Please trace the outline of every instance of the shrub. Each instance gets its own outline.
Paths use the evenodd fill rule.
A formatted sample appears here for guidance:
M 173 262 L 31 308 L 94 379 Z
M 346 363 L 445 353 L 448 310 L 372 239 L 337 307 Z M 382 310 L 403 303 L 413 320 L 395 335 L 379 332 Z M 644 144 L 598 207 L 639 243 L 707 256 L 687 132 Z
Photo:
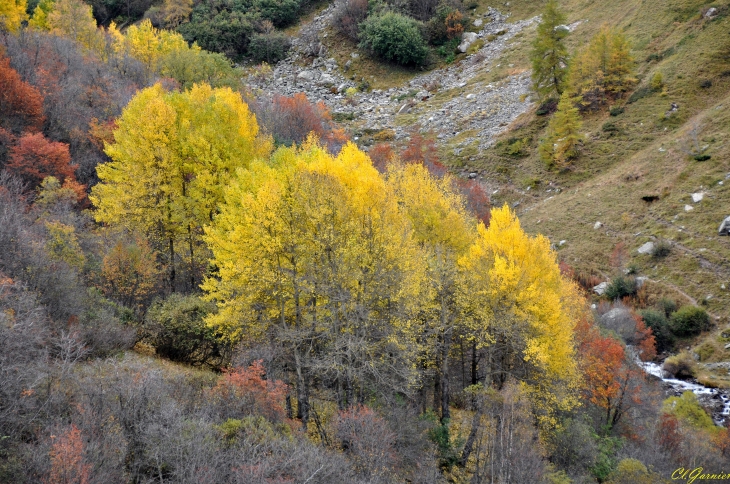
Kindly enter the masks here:
M 361 35 L 362 39 L 361 46 L 369 49 L 378 56 L 386 60 L 395 62 L 402 65 L 420 65 L 424 63 L 428 54 L 428 49 L 421 33 L 421 24 L 413 19 L 394 12 L 387 12 L 381 15 L 368 17 L 362 25 Z
M 673 300 L 668 298 L 661 298 L 656 304 L 657 309 L 663 313 L 668 319 L 678 308 L 677 303 Z
M 259 11 L 263 19 L 271 21 L 275 26 L 280 27 L 286 26 L 294 22 L 297 18 L 300 11 L 301 4 L 299 0 L 254 0 L 253 5 L 255 9 Z
M 694 306 L 687 306 L 682 307 L 672 315 L 669 321 L 669 327 L 675 335 L 682 337 L 696 335 L 705 330 L 709 329 L 710 325 L 710 318 L 708 314 L 704 309 Z
M 640 315 L 645 323 L 651 329 L 656 341 L 658 353 L 671 350 L 674 344 L 674 338 L 669 328 L 669 323 L 667 318 L 663 312 L 650 309 L 640 311 Z
M 701 406 L 696 395 L 690 391 L 686 391 L 679 397 L 670 397 L 665 400 L 662 405 L 662 411 L 667 414 L 673 415 L 679 420 L 697 429 L 701 429 L 715 431 L 716 427 L 710 416 Z
M 652 90 L 658 92 L 662 90 L 664 86 L 664 84 L 663 77 L 661 72 L 657 71 L 658 72 L 655 72 L 651 79 L 650 85 Z
M 173 294 L 164 301 L 158 301 L 152 305 L 148 311 L 144 326 L 144 336 L 155 348 L 157 353 L 174 361 L 178 361 L 194 365 L 207 365 L 218 367 L 224 365 L 230 356 L 230 349 L 227 343 L 218 338 L 214 330 L 205 323 L 203 319 L 214 310 L 214 304 L 203 301 L 195 295 L 185 296 Z
M 290 40 L 288 36 L 282 32 L 276 31 L 272 32 L 252 35 L 248 47 L 248 54 L 252 57 L 255 62 L 266 62 L 270 64 L 276 63 L 284 59 L 290 47 Z
M 652 253 L 652 257 L 656 259 L 661 259 L 666 257 L 670 254 L 671 250 L 671 243 L 665 240 L 659 240 L 654 246 Z
M 675 377 L 681 379 L 687 379 L 692 378 L 695 376 L 697 369 L 696 363 L 693 357 L 688 352 L 684 351 L 676 355 L 667 358 L 663 364 L 663 370 Z
M 368 0 L 339 0 L 333 18 L 333 24 L 338 31 L 352 40 L 359 40 L 359 25 L 366 19 L 368 11 Z
M 605 295 L 612 300 L 621 299 L 628 296 L 632 296 L 636 295 L 638 289 L 635 278 L 631 277 L 618 276 L 613 279 L 605 291 Z
M 614 117 L 624 113 L 624 109 L 623 107 L 615 106 L 616 107 L 611 107 L 609 111 L 610 116 Z

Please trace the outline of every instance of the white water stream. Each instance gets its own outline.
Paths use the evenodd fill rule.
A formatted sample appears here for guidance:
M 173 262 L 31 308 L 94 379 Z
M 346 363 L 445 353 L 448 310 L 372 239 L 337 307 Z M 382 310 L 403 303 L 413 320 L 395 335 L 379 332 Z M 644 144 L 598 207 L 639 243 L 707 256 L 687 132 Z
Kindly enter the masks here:
M 730 414 L 730 399 L 726 393 L 717 389 L 706 387 L 697 383 L 676 379 L 668 378 L 664 378 L 661 365 L 651 362 L 644 362 L 638 361 L 637 363 L 642 367 L 645 372 L 658 378 L 666 385 L 679 392 L 691 391 L 701 398 L 721 399 L 723 406 L 720 416 L 713 414 L 713 419 L 717 425 L 724 425 L 726 419 Z

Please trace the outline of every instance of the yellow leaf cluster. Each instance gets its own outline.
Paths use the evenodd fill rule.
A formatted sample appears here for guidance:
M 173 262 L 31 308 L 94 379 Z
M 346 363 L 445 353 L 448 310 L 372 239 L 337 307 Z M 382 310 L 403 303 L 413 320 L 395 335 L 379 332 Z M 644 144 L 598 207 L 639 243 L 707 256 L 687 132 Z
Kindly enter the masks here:
M 23 21 L 27 19 L 26 8 L 26 0 L 3 0 L 0 4 L 0 25 L 12 33 L 16 33 L 20 27 Z

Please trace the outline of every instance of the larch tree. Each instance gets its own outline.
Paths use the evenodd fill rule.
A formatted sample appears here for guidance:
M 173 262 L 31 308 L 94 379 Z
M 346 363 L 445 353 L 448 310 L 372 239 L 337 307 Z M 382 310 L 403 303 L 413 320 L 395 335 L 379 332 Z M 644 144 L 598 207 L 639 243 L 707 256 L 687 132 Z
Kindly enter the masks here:
M 435 178 L 423 164 L 410 163 L 403 165 L 393 164 L 387 174 L 388 180 L 395 190 L 399 205 L 412 226 L 414 239 L 423 252 L 426 269 L 426 279 L 419 309 L 420 329 L 423 339 L 428 341 L 422 363 L 428 369 L 434 373 L 434 408 L 439 408 L 442 421 L 450 418 L 449 358 L 454 336 L 462 322 L 456 305 L 458 270 L 457 261 L 467 250 L 473 238 L 473 220 L 467 213 L 463 198 L 455 191 L 450 177 Z
M 79 0 L 55 0 L 45 22 L 50 32 L 77 41 L 90 51 L 98 53 L 103 51 L 106 43 L 103 32 L 97 28 L 97 24 L 92 14 L 92 7 Z M 35 23 L 42 26 L 42 13 L 38 12 L 40 16 Z
M 204 285 L 210 299 L 217 302 L 220 310 L 209 318 L 209 323 L 235 341 L 269 339 L 283 350 L 285 366 L 294 372 L 298 416 L 305 427 L 310 417 L 310 391 L 315 380 L 332 390 L 341 409 L 362 403 L 369 389 L 380 389 L 380 394 L 408 394 L 414 382 L 411 349 L 416 346 L 410 322 L 403 307 L 414 303 L 422 279 L 418 276 L 421 258 L 410 237 L 409 223 L 401 216 L 395 198 L 365 154 L 352 145 L 347 145 L 335 159 L 310 139 L 302 148 L 279 148 L 270 163 L 257 162 L 248 170 L 240 170 L 231 182 L 220 214 L 216 217 L 205 238 L 213 253 L 217 276 L 208 278 Z
M 93 188 L 90 198 L 96 207 L 95 217 L 99 222 L 121 226 L 148 237 L 167 268 L 170 289 L 177 289 L 176 268 L 182 258 L 187 276 L 184 286 L 191 290 L 196 287 L 207 264 L 208 253 L 201 239 L 204 225 L 211 221 L 223 199 L 223 190 L 235 168 L 245 167 L 255 158 L 268 156 L 271 145 L 269 140 L 258 135 L 258 124 L 239 95 L 228 88 L 213 89 L 206 85 L 197 85 L 187 92 L 167 92 L 158 84 L 138 93 L 124 110 L 114 131 L 114 142 L 105 146 L 111 162 L 97 166 L 100 183 Z
M 579 110 L 576 106 L 577 100 L 571 96 L 566 90 L 561 96 L 556 113 L 549 122 L 545 138 L 541 139 L 538 150 L 542 160 L 549 167 L 555 167 L 561 169 L 567 168 L 572 160 L 578 157 L 580 145 L 583 137 L 580 131 L 582 125 Z
M 634 76 L 634 59 L 630 52 L 630 46 L 625 36 L 621 33 L 608 27 L 604 26 L 591 40 L 587 46 L 577 52 L 571 63 L 568 79 L 568 89 L 584 109 L 596 109 L 603 105 L 609 97 L 614 98 L 625 92 L 637 82 Z
M 23 21 L 27 19 L 26 6 L 27 5 L 26 0 L 3 0 L 0 4 L 0 29 L 5 29 L 12 33 L 16 33 L 20 28 Z
M 565 89 L 569 57 L 567 49 L 563 42 L 569 31 L 565 25 L 566 17 L 558 8 L 557 0 L 548 0 L 542 15 L 542 19 L 537 28 L 537 36 L 533 44 L 533 49 L 531 54 L 533 87 L 541 99 L 545 99 L 555 96 L 560 96 Z
M 542 421 L 549 424 L 556 409 L 568 409 L 576 404 L 574 392 L 577 388 L 578 374 L 574 354 L 573 331 L 580 308 L 577 304 L 580 299 L 574 286 L 562 277 L 554 252 L 550 249 L 548 240 L 542 236 L 530 237 L 523 230 L 516 215 L 506 206 L 492 211 L 489 228 L 479 224 L 475 241 L 459 261 L 460 274 L 458 303 L 478 345 L 486 349 L 485 380 L 500 389 L 510 378 L 522 382 L 531 396 L 535 410 Z

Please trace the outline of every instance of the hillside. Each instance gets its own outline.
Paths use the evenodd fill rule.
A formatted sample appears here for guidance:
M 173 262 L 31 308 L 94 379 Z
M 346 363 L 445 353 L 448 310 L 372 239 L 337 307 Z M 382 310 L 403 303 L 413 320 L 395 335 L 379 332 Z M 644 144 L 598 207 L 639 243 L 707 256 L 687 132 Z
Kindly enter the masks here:
M 712 314 L 716 329 L 712 341 L 729 324 L 730 239 L 718 235 L 718 226 L 727 217 L 728 133 L 727 97 L 730 90 L 730 39 L 727 35 L 729 6 L 720 2 L 604 2 L 600 4 L 575 1 L 560 2 L 571 31 L 567 41 L 570 51 L 586 43 L 604 25 L 619 28 L 628 38 L 636 61 L 637 86 L 610 107 L 623 109 L 614 117 L 607 110 L 583 116 L 585 140 L 579 157 L 567 171 L 549 170 L 536 154 L 548 117 L 535 114 L 538 106 L 530 89 L 530 52 L 541 4 L 517 1 L 508 4 L 484 2 L 472 11 L 467 23 L 481 37 L 466 55 L 461 53 L 452 64 L 436 68 L 425 74 L 379 63 L 330 27 L 334 6 L 321 11 L 297 33 L 305 42 L 294 40 L 294 54 L 276 67 L 269 81 L 252 84 L 266 93 L 291 93 L 304 89 L 312 99 L 323 100 L 365 149 L 385 140 L 403 144 L 413 128 L 433 134 L 442 160 L 462 177 L 475 176 L 486 188 L 495 206 L 506 203 L 515 208 L 528 232 L 547 234 L 558 250 L 560 259 L 585 276 L 609 282 L 616 274 L 608 259 L 616 246 L 623 243 L 628 256 L 621 267 L 647 279 L 645 302 L 651 305 L 664 296 L 681 304 L 701 304 Z M 636 252 L 645 242 L 670 245 L 670 255 L 658 258 Z M 661 92 L 652 91 L 648 83 L 659 72 L 665 82 Z M 317 57 L 306 56 L 314 32 L 318 34 Z M 368 88 L 349 97 L 344 91 L 355 87 L 368 80 Z M 695 161 L 691 154 L 709 154 L 708 161 Z M 712 361 L 730 358 L 729 352 L 714 355 Z

